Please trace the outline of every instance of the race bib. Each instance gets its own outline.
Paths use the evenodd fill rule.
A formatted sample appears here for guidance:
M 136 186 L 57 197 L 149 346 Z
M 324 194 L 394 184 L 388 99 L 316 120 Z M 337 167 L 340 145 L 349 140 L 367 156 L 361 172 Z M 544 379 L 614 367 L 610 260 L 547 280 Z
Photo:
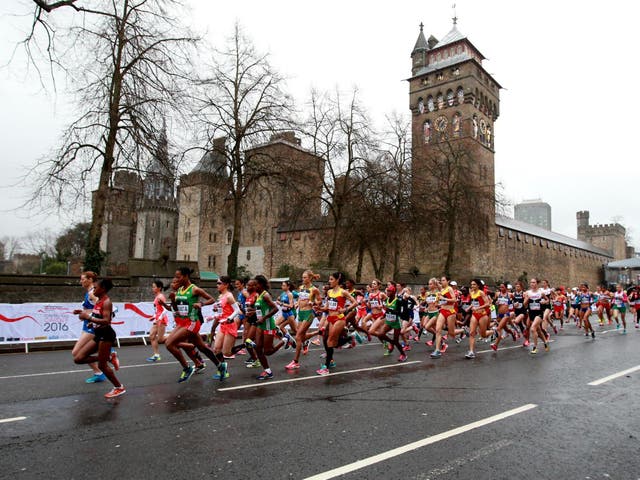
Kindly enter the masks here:
M 263 316 L 263 313 L 261 309 L 257 309 L 256 312 L 256 317 L 258 320 L 262 320 Z
M 377 300 L 371 300 L 370 304 L 371 308 L 379 308 L 380 306 L 380 302 Z
M 529 308 L 532 310 L 540 310 L 541 306 L 540 302 L 530 302 L 529 304 Z
M 328 301 L 328 309 L 331 311 L 336 311 L 338 308 L 338 304 L 337 300 L 333 299 L 330 298 Z
M 181 317 L 185 317 L 187 316 L 189 311 L 189 307 L 188 304 L 179 304 L 177 305 L 178 309 L 178 315 Z
M 385 316 L 387 322 L 393 322 L 397 321 L 397 318 L 395 313 L 388 312 Z

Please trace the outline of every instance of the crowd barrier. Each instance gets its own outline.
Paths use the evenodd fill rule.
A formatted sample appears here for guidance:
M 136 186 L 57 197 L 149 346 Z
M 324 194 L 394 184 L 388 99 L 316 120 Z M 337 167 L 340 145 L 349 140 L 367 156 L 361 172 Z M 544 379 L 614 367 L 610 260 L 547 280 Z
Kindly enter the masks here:
M 83 322 L 72 311 L 81 307 L 76 303 L 26 303 L 24 304 L 0 304 L 0 344 L 24 344 L 27 353 L 29 344 L 62 341 L 76 341 L 81 335 Z M 116 332 L 118 339 L 139 338 L 146 344 L 146 337 L 152 325 L 151 321 L 154 310 L 153 302 L 129 303 L 118 303 L 114 303 L 116 314 L 112 321 L 112 326 Z M 210 333 L 212 322 L 207 322 L 202 325 L 201 331 L 204 335 Z M 204 317 L 212 314 L 212 306 L 203 308 Z M 174 324 L 171 312 L 169 312 L 169 323 L 168 332 L 172 329 Z

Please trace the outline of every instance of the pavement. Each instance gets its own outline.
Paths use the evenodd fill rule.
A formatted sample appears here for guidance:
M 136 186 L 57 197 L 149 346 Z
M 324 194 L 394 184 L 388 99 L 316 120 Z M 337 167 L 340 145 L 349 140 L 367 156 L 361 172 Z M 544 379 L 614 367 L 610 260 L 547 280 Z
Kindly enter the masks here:
M 150 346 L 126 346 L 118 349 L 122 369 L 117 373 L 128 393 L 110 401 L 102 396 L 112 387 L 106 383 L 87 385 L 88 368 L 72 364 L 70 351 L 0 354 L 0 478 L 21 479 L 50 478 L 192 479 L 197 478 L 246 479 L 513 479 L 640 479 L 640 330 L 631 327 L 625 336 L 610 325 L 600 329 L 593 341 L 571 324 L 554 336 L 549 351 L 532 355 L 519 343 L 504 339 L 498 352 L 490 351 L 488 343 L 479 342 L 476 360 L 464 359 L 468 343 L 452 344 L 442 359 L 432 360 L 424 343 L 413 344 L 407 363 L 398 363 L 396 354 L 384 357 L 379 341 L 336 352 L 337 369 L 325 378 L 314 374 L 320 363 L 318 346 L 301 359 L 302 369 L 290 373 L 283 368 L 292 358 L 291 350 L 282 350 L 270 358 L 275 378 L 261 382 L 255 379 L 259 369 L 245 368 L 242 355 L 230 361 L 231 377 L 222 383 L 211 378 L 215 370 L 209 361 L 206 372 L 178 385 L 180 367 L 163 348 L 161 362 L 147 364 Z

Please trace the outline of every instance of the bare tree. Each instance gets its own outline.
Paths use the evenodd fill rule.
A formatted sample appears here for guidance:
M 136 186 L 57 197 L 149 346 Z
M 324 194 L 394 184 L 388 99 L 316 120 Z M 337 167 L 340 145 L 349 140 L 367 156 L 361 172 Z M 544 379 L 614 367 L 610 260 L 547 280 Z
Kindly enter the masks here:
M 367 177 L 366 163 L 375 153 L 375 143 L 373 130 L 365 110 L 360 104 L 357 89 L 354 89 L 350 97 L 345 102 L 338 91 L 335 95 L 323 94 L 313 91 L 309 102 L 310 114 L 304 125 L 305 132 L 311 139 L 313 153 L 324 160 L 326 171 L 319 174 L 323 181 L 323 192 L 322 201 L 333 226 L 330 252 L 328 256 L 328 264 L 333 267 L 338 266 L 338 243 L 347 226 L 348 216 L 348 206 Z
M 217 140 L 217 151 L 224 159 L 229 181 L 227 187 L 233 215 L 232 241 L 227 266 L 228 274 L 235 277 L 238 267 L 238 254 L 242 230 L 241 216 L 244 202 L 251 186 L 259 179 L 268 177 L 277 173 L 273 165 L 264 161 L 264 154 L 252 148 L 268 141 L 273 133 L 290 128 L 293 105 L 292 98 L 283 91 L 284 79 L 269 65 L 268 56 L 258 53 L 252 43 L 243 33 L 238 23 L 225 49 L 214 51 L 214 62 L 210 67 L 211 75 L 201 80 L 200 111 L 199 117 L 210 146 Z M 224 138 L 224 144 L 218 140 Z
M 489 224 L 495 221 L 495 186 L 491 181 L 488 165 L 482 164 L 474 153 L 478 143 L 471 139 L 462 139 L 453 141 L 445 137 L 440 140 L 421 161 L 424 170 L 419 177 L 419 182 L 414 175 L 414 201 L 424 213 L 425 224 L 430 230 L 438 233 L 442 241 L 446 246 L 444 269 L 445 275 L 451 275 L 452 266 L 457 253 L 457 244 L 465 239 L 477 239 L 486 238 Z
M 0 241 L 3 245 L 3 250 L 4 250 L 2 258 L 0 260 L 12 260 L 14 255 L 22 250 L 21 244 L 23 239 L 13 236 L 4 236 Z
M 43 13 L 70 7 L 81 13 L 82 20 L 73 22 L 64 32 L 68 43 L 65 57 L 72 58 L 66 66 L 72 73 L 71 82 L 76 90 L 79 117 L 64 131 L 61 148 L 54 154 L 41 160 L 34 168 L 35 176 L 33 203 L 48 207 L 74 204 L 88 199 L 87 193 L 93 191 L 91 224 L 84 267 L 99 271 L 105 255 L 100 250 L 101 231 L 105 220 L 105 203 L 113 173 L 119 169 L 139 170 L 145 158 L 158 149 L 164 118 L 168 115 L 179 115 L 185 105 L 185 91 L 190 63 L 191 48 L 197 40 L 183 31 L 170 13 L 180 5 L 173 1 L 149 0 L 124 0 L 109 2 L 54 2 L 36 1 L 35 24 L 43 25 L 50 32 Z

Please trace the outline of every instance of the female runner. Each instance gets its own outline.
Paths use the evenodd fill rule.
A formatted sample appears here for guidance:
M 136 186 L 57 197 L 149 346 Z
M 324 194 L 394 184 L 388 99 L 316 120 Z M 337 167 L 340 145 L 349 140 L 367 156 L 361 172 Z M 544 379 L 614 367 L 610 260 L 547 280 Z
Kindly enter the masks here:
M 150 362 L 155 362 L 161 360 L 161 358 L 158 345 L 165 342 L 165 334 L 168 323 L 168 312 L 166 306 L 166 299 L 163 293 L 164 285 L 162 281 L 158 280 L 154 280 L 152 283 L 152 291 L 154 295 L 154 314 L 151 320 L 153 323 L 149 333 L 149 338 L 152 345 L 153 355 L 146 360 Z
M 233 358 L 232 348 L 236 340 L 238 331 L 240 310 L 239 305 L 236 300 L 231 291 L 231 278 L 227 276 L 220 276 L 217 282 L 217 287 L 219 294 L 219 298 L 214 304 L 214 316 L 216 321 L 219 325 L 219 332 L 214 338 L 213 352 L 218 356 L 222 353 L 223 358 Z M 217 372 L 212 378 L 222 380 Z M 228 379 L 228 370 L 225 374 Z
M 517 339 L 515 331 L 507 325 L 511 324 L 513 313 L 513 297 L 511 292 L 509 292 L 505 283 L 501 283 L 498 290 L 495 295 L 495 301 L 497 318 L 496 339 L 490 346 L 492 350 L 497 351 L 502 338 L 502 331 L 503 329 L 510 333 L 515 343 Z
M 590 331 L 592 339 L 595 339 L 595 332 L 591 324 L 590 320 L 591 310 L 591 306 L 594 300 L 594 296 L 590 292 L 586 283 L 580 284 L 580 290 L 578 295 L 580 307 L 579 312 L 579 317 L 581 322 L 584 327 L 585 331 L 585 336 L 589 336 Z
M 96 298 L 96 302 L 93 308 L 89 321 L 94 330 L 94 339 L 83 346 L 78 353 L 74 363 L 80 364 L 97 362 L 100 369 L 113 385 L 112 390 L 104 395 L 107 398 L 113 398 L 121 395 L 126 392 L 125 388 L 120 382 L 111 368 L 108 363 L 110 360 L 112 347 L 116 342 L 116 334 L 111 325 L 113 309 L 112 303 L 107 294 L 113 286 L 112 281 L 108 278 L 102 278 L 96 282 L 93 292 Z M 93 354 L 97 352 L 97 356 Z
M 436 324 L 436 342 L 435 349 L 430 355 L 431 358 L 440 358 L 445 348 L 441 352 L 442 342 L 442 331 L 446 322 L 448 330 L 448 336 L 454 338 L 465 330 L 461 329 L 456 329 L 456 309 L 457 299 L 454 290 L 450 287 L 447 276 L 442 276 L 440 284 L 441 289 L 438 295 L 439 303 L 439 313 Z
M 539 286 L 536 278 L 532 278 L 530 281 L 530 289 L 526 291 L 524 296 L 525 300 L 524 303 L 528 310 L 528 315 L 531 320 L 531 324 L 529 328 L 530 335 L 533 335 L 533 346 L 530 352 L 532 354 L 538 354 L 537 345 L 539 336 L 543 336 L 543 340 L 545 351 L 549 351 L 549 345 L 547 339 L 542 330 L 542 324 L 544 312 L 543 307 L 544 303 L 549 301 L 547 297 Z
M 273 378 L 273 374 L 268 362 L 267 357 L 279 350 L 287 341 L 286 339 L 279 342 L 276 346 L 273 345 L 274 336 L 277 336 L 277 329 L 274 316 L 278 311 L 278 307 L 272 299 L 267 290 L 269 285 L 268 280 L 262 274 L 255 277 L 255 284 L 257 296 L 252 313 L 255 313 L 257 325 L 256 331 L 255 345 L 256 353 L 264 369 L 262 373 L 256 377 L 259 381 Z
M 469 341 L 469 350 L 464 358 L 471 359 L 476 358 L 475 348 L 476 336 L 479 333 L 483 339 L 491 336 L 492 330 L 488 329 L 490 322 L 490 310 L 491 300 L 484 291 L 479 288 L 481 284 L 480 280 L 476 279 L 472 279 L 470 283 L 470 293 L 472 301 L 471 305 L 472 315 L 470 322 Z
M 72 312 L 80 317 L 83 322 L 82 332 L 80 337 L 75 344 L 71 352 L 74 362 L 78 353 L 85 345 L 94 340 L 94 332 L 93 328 L 89 327 L 89 319 L 96 300 L 97 300 L 93 292 L 94 288 L 94 284 L 97 280 L 97 275 L 91 271 L 84 271 L 80 277 L 80 284 L 85 290 L 84 299 L 80 309 L 76 309 Z M 93 375 L 85 380 L 86 383 L 97 383 L 105 381 L 107 377 L 104 374 L 98 367 L 96 361 L 88 364 L 93 371 Z
M 379 331 L 385 323 L 385 319 L 383 307 L 384 307 L 384 303 L 387 299 L 386 294 L 380 291 L 380 286 L 381 282 L 376 279 L 371 282 L 371 289 L 368 298 L 368 305 L 370 312 L 364 320 L 364 326 L 367 330 L 367 335 L 373 335 L 373 331 Z M 383 341 L 383 347 L 385 352 L 389 351 Z M 371 326 L 367 325 L 369 321 L 371 321 Z
M 395 347 L 400 354 L 397 361 L 402 362 L 406 361 L 407 357 L 400 343 L 400 336 L 402 327 L 401 323 L 398 299 L 396 295 L 396 286 L 391 282 L 386 290 L 387 296 L 385 303 L 385 323 L 377 329 L 371 331 L 371 334 L 378 337 L 383 343 L 388 345 L 388 349 L 385 353 L 387 356 Z M 388 337 L 387 333 L 393 329 L 393 338 Z
M 294 337 L 296 336 L 297 330 L 295 311 L 295 300 L 292 292 L 296 289 L 291 281 L 284 281 L 281 285 L 282 291 L 276 303 L 280 308 L 280 314 L 276 320 L 276 325 L 278 329 L 287 340 L 287 344 L 285 345 L 285 349 L 291 347 L 296 348 L 296 342 L 293 337 L 290 336 L 286 329 L 287 324 Z
M 183 382 L 188 380 L 195 371 L 194 367 L 189 365 L 180 350 L 187 342 L 203 353 L 217 366 L 221 381 L 228 377 L 227 373 L 227 364 L 224 360 L 222 354 L 216 355 L 210 347 L 205 344 L 199 333 L 203 320 L 201 309 L 203 305 L 211 305 L 215 301 L 208 293 L 191 282 L 190 277 L 192 270 L 187 267 L 181 267 L 175 273 L 172 285 L 177 290 L 170 293 L 169 297 L 174 313 L 176 327 L 165 340 L 165 346 L 179 362 L 183 368 L 178 381 Z M 205 301 L 200 301 L 201 297 Z
M 323 337 L 326 354 L 325 363 L 315 372 L 319 375 L 329 375 L 329 369 L 335 366 L 333 359 L 334 350 L 338 345 L 339 339 L 345 328 L 345 314 L 346 310 L 345 306 L 347 301 L 355 308 L 356 303 L 354 298 L 344 289 L 340 286 L 343 281 L 343 275 L 339 272 L 335 272 L 329 276 L 329 288 L 327 292 L 327 303 L 326 307 L 327 317 L 327 325 Z
M 623 328 L 622 334 L 626 334 L 626 309 L 629 302 L 627 294 L 623 289 L 622 284 L 616 284 L 616 291 L 613 295 L 613 317 L 616 321 L 616 328 L 618 329 L 620 325 L 618 318 L 619 316 L 622 322 Z
M 426 293 L 425 302 L 425 311 L 426 315 L 423 321 L 423 329 L 432 334 L 432 338 L 424 343 L 429 347 L 433 346 L 434 340 L 436 336 L 436 326 L 439 312 L 438 305 L 438 299 L 439 291 L 436 278 L 431 278 L 428 282 L 429 289 Z
M 513 301 L 515 320 L 512 322 L 519 327 L 524 337 L 523 346 L 525 348 L 529 346 L 528 334 L 530 323 L 528 316 L 528 312 L 524 304 L 524 285 L 522 281 L 518 280 L 515 285 L 515 288 L 513 294 Z M 524 335 L 526 331 L 528 335 Z
M 296 342 L 294 359 L 284 367 L 288 370 L 300 369 L 300 356 L 302 352 L 307 355 L 309 340 L 319 333 L 316 331 L 308 334 L 308 331 L 316 317 L 314 309 L 321 302 L 321 295 L 319 289 L 313 285 L 312 281 L 320 279 L 319 275 L 314 274 L 311 270 L 306 270 L 302 275 L 302 284 L 298 290 L 298 300 L 297 304 L 298 312 L 298 322 L 296 334 Z

